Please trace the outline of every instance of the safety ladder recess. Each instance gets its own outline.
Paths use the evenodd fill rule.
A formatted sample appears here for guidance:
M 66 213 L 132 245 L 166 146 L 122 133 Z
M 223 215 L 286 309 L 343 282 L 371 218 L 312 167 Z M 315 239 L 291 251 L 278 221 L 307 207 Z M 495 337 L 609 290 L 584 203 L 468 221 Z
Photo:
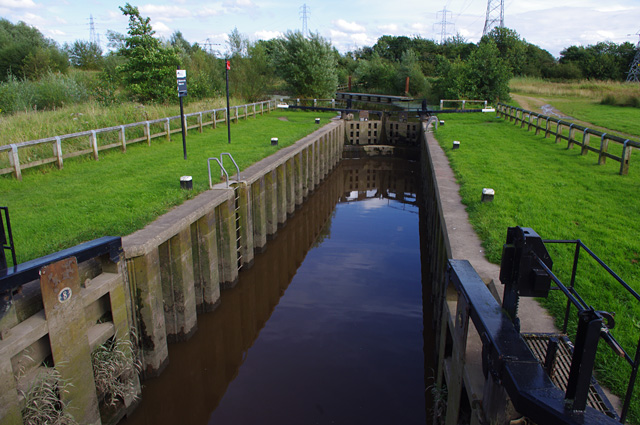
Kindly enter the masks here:
M 237 262 L 237 266 L 238 272 L 242 267 L 242 249 L 241 222 L 239 210 L 240 210 L 240 198 L 239 191 L 237 186 L 234 187 L 235 207 L 236 242 Z

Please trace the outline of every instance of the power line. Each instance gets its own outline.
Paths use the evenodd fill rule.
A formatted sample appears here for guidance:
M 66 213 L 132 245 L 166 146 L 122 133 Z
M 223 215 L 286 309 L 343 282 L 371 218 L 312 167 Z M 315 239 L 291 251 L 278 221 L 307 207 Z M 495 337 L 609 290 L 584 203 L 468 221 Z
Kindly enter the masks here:
M 452 23 L 447 21 L 447 19 L 452 17 L 452 12 L 447 10 L 445 5 L 442 11 L 436 13 L 436 20 L 441 13 L 442 15 L 440 23 L 433 23 L 434 27 L 440 25 L 440 35 L 441 33 L 440 41 L 441 45 L 447 38 L 447 35 L 451 35 L 452 33 L 448 31 L 448 27 L 455 25 Z
M 500 27 L 504 27 L 504 0 L 488 0 L 486 16 L 485 23 L 483 31 L 483 37 L 487 34 L 496 26 Z
M 299 9 L 301 9 L 300 13 L 302 22 L 302 35 L 306 37 L 307 36 L 309 35 L 308 31 L 308 27 L 307 23 L 308 19 L 308 15 L 310 11 L 310 9 L 306 4 L 302 4 L 304 5 Z

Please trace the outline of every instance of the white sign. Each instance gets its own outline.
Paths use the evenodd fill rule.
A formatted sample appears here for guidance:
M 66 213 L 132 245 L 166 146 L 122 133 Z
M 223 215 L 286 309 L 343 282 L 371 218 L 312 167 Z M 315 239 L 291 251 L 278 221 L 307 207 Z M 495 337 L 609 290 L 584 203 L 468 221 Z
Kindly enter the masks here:
M 186 70 L 180 69 L 178 70 L 176 70 L 177 79 L 178 78 L 186 78 Z

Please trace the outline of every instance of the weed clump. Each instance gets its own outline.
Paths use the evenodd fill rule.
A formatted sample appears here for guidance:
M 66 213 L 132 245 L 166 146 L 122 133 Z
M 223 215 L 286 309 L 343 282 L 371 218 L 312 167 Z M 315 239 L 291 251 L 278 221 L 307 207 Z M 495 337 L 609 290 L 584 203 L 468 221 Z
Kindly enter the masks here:
M 25 406 L 22 411 L 23 419 L 23 424 L 28 425 L 53 424 L 58 425 L 77 425 L 78 423 L 66 410 L 66 404 L 61 400 L 60 396 L 64 393 L 68 392 L 66 388 L 72 384 L 63 379 L 59 372 L 54 368 L 47 367 L 40 372 L 27 392 L 23 394 L 25 401 Z
M 124 400 L 138 398 L 138 383 L 137 376 L 142 371 L 141 363 L 137 356 L 136 336 L 131 332 L 131 339 L 128 334 L 123 337 L 115 337 L 111 338 L 92 353 L 92 361 L 96 388 L 103 397 L 106 405 L 113 406 Z

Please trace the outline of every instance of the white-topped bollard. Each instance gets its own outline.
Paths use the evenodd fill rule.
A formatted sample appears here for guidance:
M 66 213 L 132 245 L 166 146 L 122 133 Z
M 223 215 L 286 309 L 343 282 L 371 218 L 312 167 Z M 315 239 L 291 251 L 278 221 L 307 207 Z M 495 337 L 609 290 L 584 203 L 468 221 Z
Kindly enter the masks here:
M 315 118 L 315 122 L 316 124 L 320 124 L 320 118 Z
M 183 176 L 181 177 L 180 178 L 180 185 L 181 189 L 192 190 L 193 187 L 192 176 Z
M 274 137 L 272 138 L 271 139 L 271 146 L 277 146 L 278 144 L 278 138 Z
M 460 142 L 458 141 L 453 141 L 453 144 L 452 149 L 457 150 L 455 149 L 459 149 L 460 145 Z
M 483 188 L 481 201 L 484 202 L 489 202 L 493 201 L 495 193 L 494 189 L 488 188 Z
M 440 120 L 439 123 L 439 125 L 443 126 L 444 124 L 445 126 L 445 121 L 444 120 Z

